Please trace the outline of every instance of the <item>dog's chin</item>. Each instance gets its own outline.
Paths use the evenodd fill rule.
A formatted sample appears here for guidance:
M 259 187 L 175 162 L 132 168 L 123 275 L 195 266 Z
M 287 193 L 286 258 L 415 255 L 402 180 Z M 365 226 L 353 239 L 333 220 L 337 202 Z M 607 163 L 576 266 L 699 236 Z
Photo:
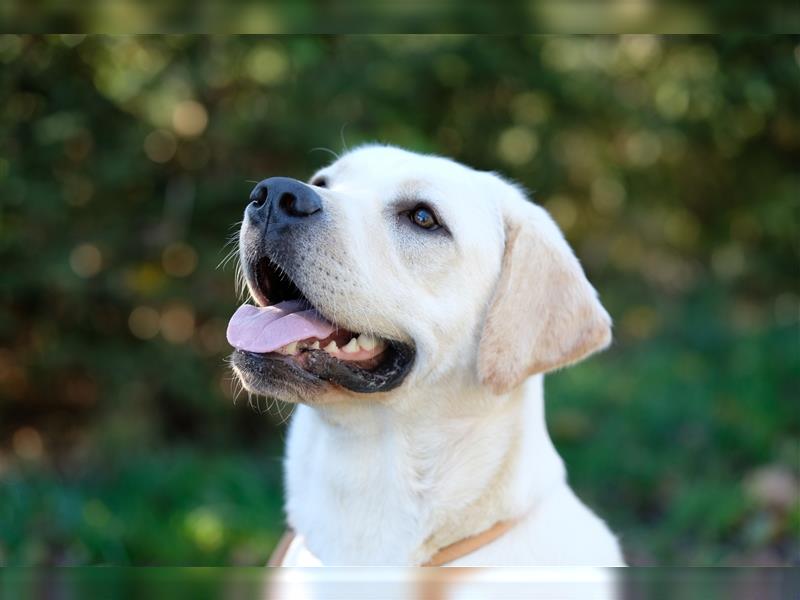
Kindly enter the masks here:
M 391 391 L 401 385 L 413 365 L 415 354 L 414 348 L 408 344 L 387 340 L 385 349 L 378 357 L 362 363 L 337 359 L 323 350 L 307 350 L 297 355 L 289 356 L 274 352 L 262 354 L 237 350 L 231 355 L 231 364 L 246 389 L 251 392 L 289 402 L 297 402 L 313 404 L 329 401 L 342 395 L 335 393 L 345 391 L 357 394 L 368 394 Z
M 316 403 L 330 391 L 331 385 L 301 368 L 288 357 L 273 353 L 267 354 L 259 354 L 236 349 L 231 356 L 230 362 L 234 372 L 248 392 L 292 403 Z

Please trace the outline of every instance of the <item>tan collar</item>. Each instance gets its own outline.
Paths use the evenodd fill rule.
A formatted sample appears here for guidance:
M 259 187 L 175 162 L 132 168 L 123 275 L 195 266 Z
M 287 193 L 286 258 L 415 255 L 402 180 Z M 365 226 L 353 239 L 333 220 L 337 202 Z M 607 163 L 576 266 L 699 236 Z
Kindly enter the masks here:
M 518 523 L 517 519 L 496 522 L 489 528 L 474 535 L 459 540 L 440 549 L 426 562 L 421 566 L 428 567 L 434 567 L 443 566 L 467 555 L 487 545 L 502 536 Z M 287 552 L 296 535 L 293 530 L 287 529 L 279 541 L 268 562 L 268 567 L 282 566 Z
M 440 549 L 426 562 L 421 566 L 443 566 L 467 555 L 485 546 L 494 541 L 506 533 L 518 523 L 518 519 L 511 519 L 512 520 L 499 521 L 489 528 L 476 534 L 461 539 Z

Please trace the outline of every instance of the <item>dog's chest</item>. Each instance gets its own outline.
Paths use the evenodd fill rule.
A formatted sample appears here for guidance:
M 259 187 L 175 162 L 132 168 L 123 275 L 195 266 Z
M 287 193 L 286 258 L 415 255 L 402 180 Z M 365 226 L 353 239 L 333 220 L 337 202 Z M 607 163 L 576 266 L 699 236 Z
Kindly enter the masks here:
M 425 518 L 416 477 L 410 465 L 396 462 L 391 446 L 399 442 L 388 434 L 377 443 L 347 436 L 338 436 L 327 427 L 321 427 L 312 411 L 300 407 L 293 419 L 288 439 L 286 464 L 287 512 L 289 523 L 295 530 L 303 532 L 307 548 L 325 564 L 405 564 L 422 543 L 423 539 L 417 539 L 421 520 Z

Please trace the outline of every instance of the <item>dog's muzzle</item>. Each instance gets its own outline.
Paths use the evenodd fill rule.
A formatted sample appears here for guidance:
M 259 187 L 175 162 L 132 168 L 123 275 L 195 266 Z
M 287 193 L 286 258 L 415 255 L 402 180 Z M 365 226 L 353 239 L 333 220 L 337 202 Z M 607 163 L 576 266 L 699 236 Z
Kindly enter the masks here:
M 410 344 L 377 336 L 369 332 L 347 329 L 336 323 L 324 305 L 315 305 L 303 291 L 319 282 L 304 277 L 318 277 L 322 274 L 308 258 L 308 249 L 318 235 L 325 235 L 327 224 L 323 200 L 313 187 L 291 178 L 273 177 L 259 182 L 251 193 L 241 237 L 247 241 L 241 255 L 243 274 L 257 306 L 242 305 L 230 320 L 226 337 L 235 349 L 232 362 L 240 378 L 248 389 L 267 395 L 301 397 L 330 383 L 356 393 L 386 392 L 401 384 L 413 365 L 416 350 Z

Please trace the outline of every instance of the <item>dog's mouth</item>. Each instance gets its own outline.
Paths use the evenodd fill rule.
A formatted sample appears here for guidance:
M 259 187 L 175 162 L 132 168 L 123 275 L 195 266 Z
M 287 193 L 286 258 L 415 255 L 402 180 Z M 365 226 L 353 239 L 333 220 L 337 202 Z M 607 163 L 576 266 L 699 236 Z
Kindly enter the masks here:
M 410 369 L 414 358 L 414 349 L 407 344 L 366 333 L 345 329 L 326 317 L 309 301 L 291 278 L 269 258 L 260 258 L 247 272 L 248 286 L 257 305 L 246 304 L 239 307 L 230 320 L 227 332 L 228 340 L 238 353 L 247 355 L 243 364 L 251 365 L 259 360 L 283 363 L 283 368 L 260 370 L 274 377 L 279 373 L 307 381 L 309 376 L 338 385 L 349 390 L 362 393 L 387 391 L 400 385 Z M 270 382 L 259 382 L 266 388 Z

